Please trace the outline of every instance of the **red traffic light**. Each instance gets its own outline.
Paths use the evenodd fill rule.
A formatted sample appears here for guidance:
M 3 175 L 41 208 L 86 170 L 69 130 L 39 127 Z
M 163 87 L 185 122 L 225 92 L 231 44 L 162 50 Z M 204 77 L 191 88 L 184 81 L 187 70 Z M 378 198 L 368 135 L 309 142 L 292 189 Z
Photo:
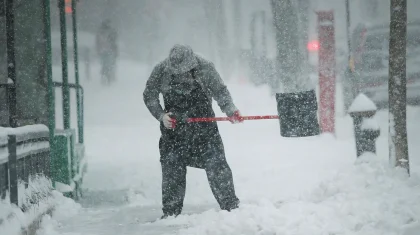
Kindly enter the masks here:
M 65 13 L 67 14 L 71 14 L 72 12 L 72 8 L 71 3 L 72 5 L 72 0 L 65 0 Z
M 65 6 L 65 11 L 67 14 L 71 14 L 72 12 L 72 7 L 70 6 Z
M 307 45 L 308 52 L 309 51 L 318 51 L 320 46 L 319 43 L 319 41 L 317 40 L 311 40 L 313 41 L 309 41 Z

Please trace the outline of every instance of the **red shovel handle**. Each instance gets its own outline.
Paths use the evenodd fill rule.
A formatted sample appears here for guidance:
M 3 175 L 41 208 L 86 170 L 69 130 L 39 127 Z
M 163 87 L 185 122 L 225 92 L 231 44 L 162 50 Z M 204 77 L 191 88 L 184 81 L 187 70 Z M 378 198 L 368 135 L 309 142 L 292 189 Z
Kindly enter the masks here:
M 209 122 L 226 121 L 230 121 L 235 119 L 231 117 L 215 117 L 213 118 L 188 118 L 187 122 L 189 123 L 198 122 Z M 279 116 L 277 115 L 266 115 L 264 116 L 241 116 L 241 119 L 244 120 L 256 120 L 273 119 L 279 119 Z

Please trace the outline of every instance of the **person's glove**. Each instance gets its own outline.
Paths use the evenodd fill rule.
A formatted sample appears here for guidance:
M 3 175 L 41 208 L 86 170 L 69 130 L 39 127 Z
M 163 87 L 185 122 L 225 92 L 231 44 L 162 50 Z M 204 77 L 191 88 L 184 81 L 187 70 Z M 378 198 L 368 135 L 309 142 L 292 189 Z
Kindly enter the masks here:
M 188 113 L 186 113 L 180 114 L 175 112 L 171 114 L 172 119 L 174 119 L 176 124 L 182 125 L 187 123 L 188 117 Z
M 168 113 L 167 113 L 162 116 L 162 120 L 163 124 L 165 127 L 165 128 L 170 129 L 174 129 L 176 126 L 176 119 L 175 119 L 171 117 L 172 113 L 170 112 Z
M 241 115 L 239 110 L 237 110 L 232 114 L 234 115 L 230 116 L 230 120 L 229 120 L 232 124 L 241 123 L 243 122 L 243 117 Z

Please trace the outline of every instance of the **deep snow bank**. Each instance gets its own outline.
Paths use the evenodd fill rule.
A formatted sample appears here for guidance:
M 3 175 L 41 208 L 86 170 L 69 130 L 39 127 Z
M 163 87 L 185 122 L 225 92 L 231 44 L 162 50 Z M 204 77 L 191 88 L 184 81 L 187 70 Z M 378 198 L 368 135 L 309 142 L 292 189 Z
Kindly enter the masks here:
M 0 234 L 8 234 L 12 235 L 19 234 L 22 225 L 21 221 L 24 216 L 23 212 L 16 206 L 12 204 L 9 203 L 9 199 L 7 198 L 4 200 L 0 200 Z
M 56 191 L 52 191 L 50 196 L 40 201 L 36 204 L 32 205 L 24 213 L 21 209 L 14 205 L 9 203 L 9 199 L 1 200 L 0 203 L 0 235 L 20 235 L 22 231 L 20 230 L 28 228 L 39 216 L 46 213 L 49 210 L 54 207 L 57 211 L 57 218 L 60 218 L 60 214 L 75 215 L 71 212 L 77 211 L 80 206 L 70 199 L 65 197 L 60 193 Z
M 381 158 L 374 155 L 365 155 L 353 165 L 343 168 L 332 178 L 323 182 L 313 191 L 291 200 L 283 201 L 274 201 L 261 199 L 258 203 L 244 205 L 239 209 L 231 213 L 210 211 L 197 215 L 184 215 L 177 218 L 159 222 L 166 224 L 188 224 L 188 228 L 179 231 L 179 234 L 210 234 L 214 235 L 239 234 L 292 234 L 296 235 L 319 234 L 387 234 L 391 235 L 402 234 L 406 227 L 415 225 L 420 218 L 420 179 L 418 175 L 413 175 L 409 178 L 402 169 L 391 169 Z
M 67 219 L 80 213 L 81 205 L 77 203 L 73 200 L 69 198 L 65 197 L 59 192 L 55 191 L 54 201 L 56 202 L 55 210 L 51 213 L 54 219 L 49 215 L 45 215 L 42 219 L 40 228 L 37 232 L 38 235 L 42 234 L 43 235 L 55 235 L 59 234 L 56 230 L 57 227 L 60 227 L 60 223 L 57 221 L 64 221 Z

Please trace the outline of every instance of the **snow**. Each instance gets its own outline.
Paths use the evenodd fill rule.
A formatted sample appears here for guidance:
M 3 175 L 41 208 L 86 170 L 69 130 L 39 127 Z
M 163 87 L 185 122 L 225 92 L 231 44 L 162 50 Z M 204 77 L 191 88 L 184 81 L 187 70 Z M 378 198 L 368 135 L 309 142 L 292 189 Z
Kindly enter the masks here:
M 40 124 L 36 124 L 34 125 L 29 125 L 16 128 L 10 128 L 0 127 L 0 133 L 6 133 L 10 135 L 14 134 L 17 135 L 24 135 L 29 133 L 38 132 L 48 132 L 49 130 L 47 126 Z
M 20 229 L 22 225 L 21 219 L 24 217 L 23 213 L 19 208 L 14 205 L 13 205 L 8 202 L 8 198 L 4 199 L 6 200 L 0 200 L 0 234 L 15 235 L 21 234 L 20 233 Z
M 24 213 L 21 209 L 14 205 L 9 203 L 9 199 L 7 196 L 5 200 L 0 200 L 0 224 L 0 234 L 15 235 L 21 235 L 21 228 L 27 227 L 38 217 L 54 207 L 60 209 L 64 202 L 70 203 L 68 201 L 74 202 L 56 191 L 49 191 L 50 185 L 49 181 L 44 177 L 36 177 L 30 180 L 29 188 L 26 188 L 22 183 L 18 185 L 19 195 L 19 204 L 21 208 L 25 206 L 26 210 Z M 30 200 L 40 195 L 46 195 L 49 193 L 48 197 L 40 198 L 35 204 L 31 204 Z
M 364 118 L 361 125 L 361 129 L 364 130 L 380 130 L 380 127 L 376 119 L 374 118 Z
M 159 132 L 158 122 L 152 118 L 142 103 L 141 91 L 149 71 L 144 67 L 124 61 L 124 74 L 118 82 L 104 89 L 97 80 L 85 82 L 86 96 L 86 151 L 89 170 L 84 180 L 85 198 L 77 204 L 69 203 L 68 207 L 58 208 L 52 218 L 48 216 L 44 218 L 42 228 L 38 235 L 83 235 L 144 234 L 308 234 L 403 234 L 404 230 L 415 230 L 420 217 L 420 164 L 418 156 L 420 149 L 415 146 L 420 140 L 415 134 L 420 131 L 416 121 L 420 116 L 420 109 L 408 109 L 408 124 L 412 170 L 412 176 L 408 178 L 403 170 L 390 168 L 388 162 L 388 121 L 387 112 L 379 111 L 375 117 L 381 130 L 381 135 L 378 139 L 377 155 L 367 154 L 356 159 L 352 121 L 349 116 L 337 117 L 337 136 L 325 135 L 298 139 L 280 137 L 279 121 L 269 120 L 239 124 L 220 123 L 219 127 L 224 142 L 227 159 L 233 171 L 236 192 L 241 201 L 241 208 L 230 213 L 220 211 L 208 185 L 204 170 L 188 168 L 185 209 L 182 216 L 162 221 L 155 221 L 161 214 L 161 173 L 158 148 Z M 267 87 L 255 88 L 249 85 L 230 82 L 228 86 L 236 103 L 243 115 L 256 115 L 277 114 L 276 103 Z M 215 109 L 218 116 L 222 114 L 215 103 Z M 64 216 L 69 209 L 74 215 Z M 132 102 L 137 103 L 133 109 Z M 366 125 L 372 127 L 368 120 Z
M 57 220 L 61 220 L 65 221 L 66 219 L 77 215 L 82 212 L 81 210 L 81 206 L 70 199 L 64 196 L 60 193 L 56 191 L 52 191 L 54 196 L 53 199 L 55 203 L 55 208 L 53 212 L 52 210 L 52 215 L 54 219 L 49 215 L 45 215 L 42 219 L 41 223 L 40 228 L 37 232 L 37 235 L 57 235 L 56 228 L 61 226 Z M 66 235 L 74 235 L 70 233 Z
M 261 200 L 257 203 L 243 206 L 239 210 L 229 213 L 211 210 L 201 214 L 180 217 L 168 222 L 160 223 L 185 223 L 188 228 L 180 230 L 177 234 L 221 234 L 343 234 L 401 234 L 405 226 L 414 223 L 418 220 L 420 212 L 420 183 L 418 177 L 408 178 L 407 174 L 401 169 L 392 169 L 378 156 L 370 154 L 363 156 L 352 165 L 346 167 L 329 179 L 323 182 L 311 192 L 286 201 L 278 202 L 267 200 Z
M 56 180 L 55 185 L 55 189 L 60 192 L 63 193 L 68 192 L 72 192 L 74 188 L 69 185 L 61 183 L 62 182 L 57 182 Z
M 389 140 L 394 137 L 394 116 L 388 117 L 387 111 L 377 111 L 377 126 L 372 119 L 363 123 L 365 128 L 379 127 L 381 133 L 377 142 L 377 155 L 367 154 L 356 159 L 352 119 L 343 113 L 336 117 L 336 132 L 334 136 L 326 134 L 314 137 L 289 139 L 280 137 L 279 121 L 269 120 L 233 125 L 229 123 L 220 123 L 219 127 L 225 146 L 227 159 L 233 171 L 236 191 L 242 203 L 239 209 L 229 213 L 219 210 L 207 182 L 204 170 L 189 168 L 188 172 L 184 214 L 176 218 L 154 222 L 161 214 L 161 173 L 158 148 L 159 126 L 143 105 L 141 92 L 151 69 L 139 63 L 131 61 L 119 61 L 118 81 L 109 87 L 100 85 L 97 64 L 92 64 L 93 79 L 88 81 L 81 79 L 85 89 L 85 137 L 87 160 L 90 167 L 84 180 L 84 198 L 77 203 L 54 190 L 52 199 L 45 203 L 56 205 L 53 217 L 45 216 L 42 221 L 42 228 L 36 235 L 190 234 L 292 234 L 296 235 L 303 234 L 355 234 L 368 235 L 372 234 L 399 235 L 420 234 L 420 176 L 420 141 L 419 108 L 408 107 L 408 128 L 410 153 L 411 177 L 407 176 L 404 170 L 389 167 L 389 146 L 396 147 Z M 154 31 L 166 31 L 150 37 L 157 40 L 142 40 L 133 32 L 135 48 L 151 49 L 145 53 L 140 49 L 142 55 L 152 62 L 163 53 L 174 40 L 190 42 L 200 49 L 207 43 L 194 33 L 193 38 L 187 29 L 194 28 L 184 20 L 178 21 L 174 12 L 179 9 L 173 5 L 163 15 L 165 27 L 156 26 Z M 277 114 L 276 104 L 267 87 L 256 88 L 242 80 L 241 84 L 234 83 L 239 79 L 231 79 L 228 85 L 236 103 L 243 115 L 256 115 Z M 28 216 L 4 201 L 0 201 L 0 218 L 12 210 L 16 215 L 7 222 L 6 227 L 0 225 L 0 234 L 18 235 L 20 226 L 26 224 Z M 376 110 L 376 105 L 361 93 L 349 111 L 359 112 Z M 337 45 L 345 43 L 345 17 L 336 17 L 336 29 Z M 328 0 L 316 5 L 317 9 L 332 8 L 341 16 L 344 11 L 342 1 Z M 269 2 L 249 1 L 255 6 L 247 7 L 246 11 L 265 10 L 269 13 Z M 56 102 L 57 126 L 62 126 L 61 107 L 62 102 Z M 248 43 L 249 35 L 244 34 L 240 41 L 234 40 L 234 44 Z M 340 79 L 337 79 L 337 108 L 340 104 Z M 357 25 L 357 21 L 366 21 L 365 17 L 352 17 L 352 25 Z M 55 67 L 53 78 L 61 79 L 60 68 Z M 76 127 L 75 111 L 72 107 L 72 128 Z M 316 31 L 316 20 L 311 19 L 310 31 Z M 123 23 L 122 31 L 137 31 Z M 56 89 L 56 100 L 61 101 L 61 89 Z M 69 73 L 71 82 L 74 67 L 69 63 Z M 363 9 L 362 4 L 356 2 L 352 9 Z M 219 108 L 215 105 L 216 114 L 222 116 Z M 189 3 L 185 12 L 193 12 Z M 353 11 L 362 16 L 364 11 Z M 58 189 L 68 188 L 59 184 Z M 74 92 L 71 101 L 75 105 Z M 268 49 L 271 54 L 277 50 Z M 137 34 L 144 35 L 143 29 Z M 82 63 L 80 71 L 84 71 Z
M 420 234 L 420 223 L 418 222 L 416 223 L 411 226 L 407 226 L 407 228 L 403 235 L 415 235 Z
M 21 228 L 26 227 L 40 215 L 50 209 L 54 203 L 54 198 L 42 198 L 32 205 L 31 200 L 38 199 L 41 194 L 41 197 L 48 195 L 50 191 L 50 185 L 49 180 L 44 177 L 38 176 L 34 176 L 29 179 L 29 187 L 26 188 L 22 181 L 18 183 L 18 200 L 19 208 L 15 205 L 10 204 L 10 199 L 8 194 L 4 200 L 0 200 L 0 234 L 4 234 L 13 235 L 21 233 Z M 6 128 L 0 127 L 0 145 L 7 144 L 7 135 L 15 134 L 18 135 L 24 135 L 33 132 L 49 132 L 45 125 L 34 125 L 32 126 L 28 126 L 16 128 Z M 22 156 L 27 153 L 44 149 L 49 147 L 49 143 L 45 140 L 44 142 L 27 144 L 17 147 L 17 152 L 18 156 Z M 8 155 L 7 147 L 1 150 L 0 155 L 0 163 L 7 161 Z M 25 208 L 26 212 L 22 212 L 21 208 Z
M 348 112 L 350 113 L 357 112 L 376 111 L 377 109 L 377 107 L 365 94 L 361 93 L 355 99 L 349 108 Z

